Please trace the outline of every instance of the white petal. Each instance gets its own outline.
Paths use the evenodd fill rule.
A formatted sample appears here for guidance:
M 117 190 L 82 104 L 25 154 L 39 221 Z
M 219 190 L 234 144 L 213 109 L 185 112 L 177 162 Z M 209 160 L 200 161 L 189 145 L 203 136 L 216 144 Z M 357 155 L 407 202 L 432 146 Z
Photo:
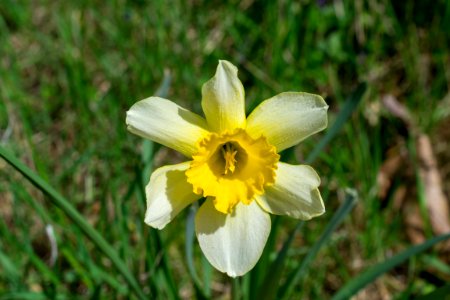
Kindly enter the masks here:
M 237 128 L 244 128 L 246 120 L 245 113 L 245 98 L 243 85 L 237 76 L 238 69 L 228 61 L 220 60 L 214 77 L 204 84 L 202 88 L 202 107 L 206 117 L 208 124 L 213 131 L 220 132 Z
M 259 207 L 257 203 L 253 201 L 248 205 L 239 203 L 231 214 L 223 214 L 215 209 L 212 200 L 208 198 L 198 211 L 195 222 L 198 241 L 203 252 L 210 263 L 221 272 L 225 272 L 232 277 L 240 276 L 252 269 L 260 257 L 270 232 L 271 223 L 270 216 Z
M 207 125 L 205 120 L 201 117 L 181 107 L 169 100 L 157 97 L 151 97 L 134 104 L 127 113 L 126 122 L 128 128 L 131 132 L 140 136 L 157 142 L 189 156 L 196 152 L 196 142 L 207 133 Z
M 145 222 L 150 226 L 161 229 L 167 225 L 180 211 L 193 202 L 199 199 L 201 196 L 194 194 L 192 186 L 187 181 L 185 171 L 190 167 L 190 162 L 185 162 L 180 164 L 165 166 L 157 169 L 152 173 L 149 184 L 146 186 L 147 208 L 145 218 Z
M 321 96 L 305 93 L 287 92 L 282 93 L 262 102 L 249 116 L 247 120 L 247 131 L 252 137 L 257 138 L 263 135 L 268 139 L 269 143 L 273 145 L 280 151 L 295 145 L 309 136 L 326 128 L 327 124 L 327 105 Z
M 318 188 L 320 184 L 320 179 L 314 169 L 305 165 L 292 165 L 279 162 L 274 186 L 265 187 L 265 194 L 256 198 L 257 202 L 267 211 L 273 214 L 282 215 L 286 215 L 303 220 L 308 220 L 325 212 L 325 207 Z

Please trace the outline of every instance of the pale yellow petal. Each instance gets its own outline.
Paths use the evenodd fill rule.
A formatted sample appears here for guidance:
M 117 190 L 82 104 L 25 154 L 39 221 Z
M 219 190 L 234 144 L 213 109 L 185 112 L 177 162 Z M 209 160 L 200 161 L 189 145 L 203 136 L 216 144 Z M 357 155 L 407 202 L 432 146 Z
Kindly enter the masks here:
M 180 152 L 189 157 L 198 150 L 195 147 L 197 141 L 207 134 L 207 125 L 205 120 L 201 117 L 181 107 L 169 100 L 157 97 L 151 97 L 134 104 L 127 113 L 126 122 L 129 131 L 140 136 L 159 143 Z
M 149 184 L 146 186 L 147 208 L 145 218 L 145 222 L 150 226 L 160 229 L 164 228 L 179 212 L 187 206 L 202 197 L 193 193 L 192 185 L 187 182 L 185 172 L 190 167 L 190 161 L 178 164 L 165 166 L 157 169 L 152 173 Z
M 245 128 L 246 117 L 245 116 L 245 95 L 243 86 L 237 75 L 238 69 L 228 61 L 220 60 L 214 77 L 204 84 L 202 90 L 202 107 L 206 117 L 208 124 L 213 131 L 220 132 L 237 128 Z
M 273 214 L 284 215 L 303 220 L 308 220 L 325 212 L 325 207 L 318 188 L 320 184 L 320 178 L 311 166 L 301 165 L 292 165 L 279 162 L 276 174 L 275 185 L 266 187 L 264 195 L 255 197 L 263 209 Z
M 276 147 L 278 152 L 295 145 L 309 136 L 322 130 L 327 127 L 327 111 L 328 107 L 322 97 L 314 94 L 291 92 L 284 92 L 264 101 L 250 114 L 247 120 L 247 132 L 254 138 L 264 135 L 272 145 Z
M 196 232 L 199 243 L 202 250 L 209 262 L 219 271 L 227 273 L 230 277 L 242 276 L 254 267 L 261 255 L 270 232 L 271 224 L 270 216 L 260 208 L 255 201 L 247 205 L 239 203 L 231 214 L 223 214 L 215 209 L 212 199 L 208 198 L 198 211 L 195 222 Z

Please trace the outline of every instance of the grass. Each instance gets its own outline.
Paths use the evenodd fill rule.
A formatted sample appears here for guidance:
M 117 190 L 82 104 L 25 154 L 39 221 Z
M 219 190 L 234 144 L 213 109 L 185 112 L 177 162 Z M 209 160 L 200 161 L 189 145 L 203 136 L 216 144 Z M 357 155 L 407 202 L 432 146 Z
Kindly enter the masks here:
M 188 209 L 161 232 L 144 225 L 145 199 L 143 188 L 151 171 L 158 166 L 179 161 L 183 158 L 170 150 L 132 135 L 126 131 L 125 113 L 136 101 L 155 94 L 165 79 L 161 94 L 200 114 L 201 85 L 213 75 L 218 59 L 227 59 L 239 67 L 239 75 L 246 89 L 247 111 L 251 111 L 260 101 L 280 92 L 292 90 L 321 94 L 330 106 L 330 129 L 338 119 L 348 98 L 362 82 L 368 87 L 360 103 L 342 127 L 311 163 L 320 174 L 327 213 L 303 225 L 287 250 L 280 282 L 285 283 L 320 237 L 345 197 L 345 187 L 358 191 L 358 203 L 321 249 L 293 290 L 296 298 L 326 299 L 336 294 L 338 290 L 358 274 L 411 246 L 404 208 L 395 205 L 395 187 L 415 188 L 406 175 L 394 179 L 394 190 L 383 200 L 378 196 L 377 175 L 391 150 L 402 143 L 413 149 L 415 141 L 402 123 L 384 108 L 381 101 L 386 94 L 393 95 L 409 109 L 419 128 L 433 139 L 446 195 L 450 197 L 447 129 L 450 123 L 449 72 L 450 8 L 449 1 L 420 2 L 359 1 L 231 1 L 220 2 L 194 1 L 75 1 L 21 1 L 5 0 L 0 3 L 0 144 L 27 165 L 63 197 L 107 242 L 136 280 L 143 294 L 160 299 L 183 299 L 207 297 L 251 299 L 289 234 L 299 222 L 288 218 L 273 218 L 274 229 L 261 261 L 249 275 L 234 281 L 211 269 L 194 239 L 191 250 L 184 251 L 189 237 L 179 233 L 190 228 Z M 51 197 L 35 188 L 4 161 L 0 159 L 0 299 L 23 298 L 127 298 L 136 296 L 114 265 L 64 212 L 52 204 Z M 395 267 L 358 294 L 362 298 L 387 296 L 401 299 L 425 294 L 443 287 L 450 275 L 445 258 L 436 248 Z M 303 162 L 326 134 L 319 134 L 282 156 L 292 162 Z M 46 233 L 46 226 L 53 228 L 58 254 L 56 261 L 51 260 L 51 244 Z M 418 158 L 412 154 L 407 159 L 415 164 Z M 419 203 L 419 194 L 409 202 Z M 434 232 L 424 229 L 428 239 Z M 198 275 L 192 279 L 192 266 Z

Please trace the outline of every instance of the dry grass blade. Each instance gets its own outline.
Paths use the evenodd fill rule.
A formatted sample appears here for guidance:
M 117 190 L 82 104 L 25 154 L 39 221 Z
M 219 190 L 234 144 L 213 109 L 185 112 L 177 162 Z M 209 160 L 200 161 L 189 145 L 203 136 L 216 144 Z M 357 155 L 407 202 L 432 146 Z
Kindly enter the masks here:
M 450 232 L 449 212 L 448 201 L 443 191 L 442 182 L 439 172 L 437 162 L 429 136 L 421 132 L 407 108 L 392 95 L 387 95 L 383 97 L 383 104 L 392 114 L 402 120 L 410 131 L 413 137 L 416 141 L 416 151 L 419 162 L 419 171 L 420 177 L 423 183 L 427 210 L 429 215 L 429 219 L 434 233 L 438 235 L 445 234 Z M 417 231 L 417 226 L 421 226 L 421 222 L 416 218 L 409 218 L 408 222 L 414 223 L 413 229 Z M 396 167 L 401 163 L 394 161 L 387 166 Z M 450 243 L 445 243 L 445 250 L 450 250 Z M 381 183 L 383 183 L 383 178 L 381 175 Z M 417 242 L 422 239 L 416 239 Z
M 400 147 L 397 147 L 392 149 L 392 150 L 388 155 L 387 159 L 383 163 L 377 175 L 378 195 L 380 199 L 385 199 L 387 195 L 390 188 L 391 188 L 393 179 L 396 175 L 401 169 L 404 165 L 404 158 L 398 149 Z
M 412 201 L 406 201 L 403 211 L 403 216 L 405 224 L 405 230 L 407 235 L 411 241 L 415 245 L 423 243 L 426 239 L 424 231 L 424 223 L 420 211 L 420 209 L 417 203 Z
M 418 136 L 416 145 L 417 149 L 417 154 L 420 161 L 420 175 L 423 182 L 427 208 L 430 216 L 430 220 L 433 230 L 437 234 L 444 234 L 450 232 L 449 213 L 448 200 L 445 195 L 442 188 L 442 181 L 437 166 L 435 155 L 434 155 L 430 139 L 427 135 L 423 134 Z M 447 243 L 445 248 L 450 250 L 450 244 Z
M 389 94 L 382 96 L 382 101 L 385 107 L 395 116 L 403 121 L 409 126 L 413 126 L 413 119 L 407 108 L 404 105 L 397 101 L 397 100 L 393 95 Z

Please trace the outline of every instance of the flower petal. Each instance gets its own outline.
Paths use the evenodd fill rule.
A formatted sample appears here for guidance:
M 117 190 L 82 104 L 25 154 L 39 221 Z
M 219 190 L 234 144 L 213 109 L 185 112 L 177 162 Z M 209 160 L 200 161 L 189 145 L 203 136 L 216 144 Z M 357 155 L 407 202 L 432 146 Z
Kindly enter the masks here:
M 166 166 L 156 169 L 151 176 L 149 184 L 146 186 L 147 208 L 145 218 L 145 222 L 150 226 L 161 229 L 167 225 L 180 211 L 193 202 L 199 199 L 201 196 L 194 194 L 192 186 L 187 182 L 185 172 L 190 167 L 190 162 L 186 162 L 178 164 Z
M 134 104 L 127 113 L 126 122 L 129 131 L 142 137 L 147 138 L 171 148 L 182 153 L 188 157 L 197 151 L 195 143 L 200 139 L 208 132 L 206 121 L 201 117 L 181 107 L 169 100 L 157 97 L 151 97 Z
M 225 272 L 232 277 L 240 276 L 252 269 L 257 262 L 261 255 L 270 232 L 271 223 L 270 216 L 260 208 L 256 202 L 254 201 L 247 205 L 239 203 L 231 214 L 224 214 L 216 210 L 211 198 L 207 198 L 206 202 L 202 205 L 197 214 L 195 222 L 198 241 L 203 252 L 210 263 L 221 272 Z
M 206 117 L 208 124 L 213 131 L 220 132 L 237 128 L 244 128 L 246 120 L 245 113 L 245 95 L 243 86 L 237 75 L 238 69 L 228 61 L 220 60 L 214 77 L 205 83 L 202 88 L 202 107 Z
M 292 165 L 279 162 L 274 186 L 265 187 L 265 194 L 261 196 L 257 196 L 256 199 L 259 205 L 268 212 L 279 215 L 287 215 L 291 217 L 303 220 L 308 220 L 325 212 L 325 207 L 318 188 L 320 184 L 320 179 L 314 169 L 306 165 Z
M 278 152 L 295 145 L 309 136 L 322 130 L 327 127 L 327 105 L 321 96 L 306 93 L 290 92 L 282 93 L 262 102 L 249 116 L 247 120 L 247 132 L 254 138 L 264 135 L 272 145 L 276 147 Z

